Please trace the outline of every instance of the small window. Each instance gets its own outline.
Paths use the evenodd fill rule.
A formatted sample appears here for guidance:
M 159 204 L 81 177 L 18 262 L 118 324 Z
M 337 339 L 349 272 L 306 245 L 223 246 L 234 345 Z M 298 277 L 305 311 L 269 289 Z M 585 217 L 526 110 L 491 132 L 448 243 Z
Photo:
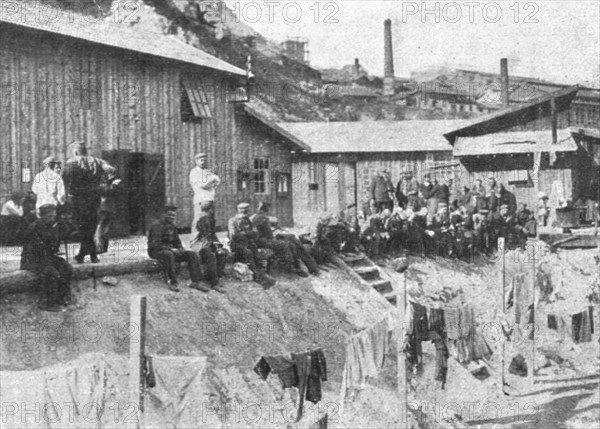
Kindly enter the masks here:
M 269 187 L 269 158 L 255 158 L 254 163 L 254 181 L 255 193 L 260 194 L 267 194 L 270 192 Z
M 280 173 L 277 178 L 277 193 L 281 195 L 285 195 L 289 194 L 290 185 L 291 179 L 291 175 L 289 174 L 284 173 Z
M 200 80 L 183 79 L 181 86 L 181 112 L 183 121 L 191 121 L 195 119 L 208 119 L 212 118 L 210 107 L 207 96 L 202 84 Z
M 251 179 L 251 175 L 247 170 L 241 169 L 236 171 L 237 179 L 237 191 L 239 192 L 243 192 L 248 190 L 250 186 Z

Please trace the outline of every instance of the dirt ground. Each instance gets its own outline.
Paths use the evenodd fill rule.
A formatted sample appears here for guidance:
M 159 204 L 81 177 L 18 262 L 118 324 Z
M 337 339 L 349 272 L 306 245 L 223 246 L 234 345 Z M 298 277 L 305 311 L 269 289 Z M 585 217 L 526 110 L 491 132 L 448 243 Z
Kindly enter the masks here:
M 506 372 L 507 396 L 502 391 L 502 347 L 500 321 L 505 320 L 514 327 L 514 307 L 503 316 L 500 261 L 480 259 L 473 264 L 446 260 L 412 259 L 406 276 L 408 294 L 419 303 L 435 306 L 472 304 L 475 309 L 478 329 L 494 352 L 487 368 L 489 375 L 484 381 L 474 377 L 469 371 L 477 366 L 466 367 L 451 357 L 449 361 L 448 383 L 445 390 L 434 389 L 435 350 L 431 344 L 424 344 L 425 361 L 423 374 L 415 376 L 409 373 L 408 402 L 415 408 L 421 408 L 423 415 L 431 417 L 438 421 L 453 417 L 469 426 L 478 427 L 546 428 L 575 428 L 596 427 L 600 421 L 600 347 L 598 341 L 598 295 L 592 296 L 597 284 L 596 250 L 561 250 L 552 254 L 544 243 L 532 243 L 526 252 L 514 251 L 506 253 L 506 285 L 511 284 L 514 274 L 525 273 L 525 284 L 532 284 L 534 259 L 536 270 L 536 332 L 534 342 L 527 341 L 524 334 L 514 343 L 505 343 L 506 370 L 512 357 L 519 353 L 526 357 L 535 350 L 536 373 L 535 384 L 531 385 L 527 379 Z M 547 328 L 547 315 L 552 314 L 566 318 L 587 308 L 594 305 L 594 332 L 592 342 L 575 344 L 569 336 Z M 399 282 L 405 279 L 390 270 L 390 274 Z
M 71 361 L 91 353 L 125 357 L 129 349 L 128 338 L 137 327 L 128 325 L 130 297 L 139 293 L 148 298 L 147 351 L 151 354 L 178 356 L 207 356 L 207 396 L 221 403 L 248 403 L 252 401 L 294 401 L 293 394 L 282 389 L 276 380 L 261 381 L 251 370 L 260 356 L 302 351 L 308 348 L 323 347 L 327 358 L 329 376 L 324 385 L 324 399 L 311 415 L 330 413 L 330 427 L 349 428 L 402 427 L 405 415 L 403 392 L 397 381 L 395 346 L 389 352 L 387 362 L 378 380 L 351 401 L 340 402 L 341 377 L 345 359 L 345 338 L 375 324 L 389 311 L 396 311 L 381 295 L 356 283 L 339 270 L 330 267 L 319 276 L 304 279 L 282 273 L 277 273 L 278 285 L 266 291 L 254 283 L 243 283 L 227 277 L 225 283 L 226 295 L 213 292 L 206 294 L 185 288 L 178 294 L 167 291 L 159 275 L 130 275 L 120 277 L 118 285 L 113 287 L 98 282 L 95 290 L 91 279 L 76 286 L 76 304 L 63 313 L 45 313 L 38 311 L 35 296 L 23 295 L 4 296 L 0 304 L 2 323 L 0 355 L 0 369 L 4 371 L 33 370 Z M 508 396 L 501 392 L 501 343 L 492 326 L 502 320 L 502 294 L 498 261 L 480 259 L 470 264 L 449 260 L 411 259 L 406 275 L 407 291 L 414 299 L 425 304 L 459 305 L 469 303 L 474 306 L 480 331 L 486 326 L 485 336 L 494 353 L 487 368 L 490 376 L 483 380 L 474 377 L 468 369 L 450 357 L 446 390 L 439 390 L 433 380 L 435 349 L 425 342 L 423 374 L 409 376 L 407 395 L 409 409 L 422 411 L 414 414 L 419 427 L 456 427 L 575 428 L 596 427 L 600 418 L 600 354 L 597 329 L 590 343 L 574 344 L 570 338 L 544 327 L 547 313 L 571 315 L 590 303 L 588 297 L 596 281 L 595 251 L 564 251 L 554 255 L 539 247 L 536 254 L 537 304 L 536 383 L 530 386 L 527 379 L 507 373 Z M 507 283 L 515 273 L 529 273 L 533 265 L 530 256 L 509 251 L 505 258 Z M 251 425 L 246 422 L 222 421 L 223 427 L 265 427 L 264 422 Z M 406 276 L 387 270 L 394 281 L 396 290 L 402 290 Z M 512 354 L 532 349 L 527 343 L 515 351 L 508 344 L 506 352 L 506 369 Z M 598 330 L 598 306 L 596 302 L 595 326 Z M 272 427 L 286 427 L 285 421 Z

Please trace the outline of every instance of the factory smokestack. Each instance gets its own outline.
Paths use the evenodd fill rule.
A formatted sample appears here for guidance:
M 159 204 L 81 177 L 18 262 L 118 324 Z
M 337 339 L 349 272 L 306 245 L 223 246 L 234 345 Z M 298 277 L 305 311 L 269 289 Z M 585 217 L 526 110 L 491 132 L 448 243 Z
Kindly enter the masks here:
M 502 104 L 503 108 L 508 108 L 510 103 L 509 98 L 509 85 L 508 64 L 508 60 L 505 58 L 501 58 L 501 92 Z
M 384 69 L 383 92 L 384 96 L 390 96 L 394 94 L 394 73 L 393 54 L 392 37 L 391 20 L 387 18 L 384 22 Z

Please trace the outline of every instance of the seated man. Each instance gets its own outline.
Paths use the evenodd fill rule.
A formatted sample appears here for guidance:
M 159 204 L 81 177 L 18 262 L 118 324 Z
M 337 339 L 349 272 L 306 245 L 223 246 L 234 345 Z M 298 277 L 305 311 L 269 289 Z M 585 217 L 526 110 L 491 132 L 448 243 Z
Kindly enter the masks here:
M 290 245 L 287 241 L 275 238 L 271 226 L 270 219 L 268 215 L 269 207 L 268 203 L 259 202 L 257 213 L 250 217 L 250 219 L 257 233 L 257 237 L 256 241 L 259 248 L 264 248 L 273 250 L 278 257 L 282 259 L 287 268 L 300 276 L 305 277 L 309 276 L 300 268 L 299 259 L 297 255 L 292 249 Z
M 206 277 L 212 289 L 220 293 L 225 293 L 224 289 L 219 284 L 218 259 L 218 251 L 214 241 L 215 235 L 212 226 L 212 219 L 211 214 L 212 206 L 211 202 L 204 201 L 200 205 L 200 212 L 196 226 L 197 235 L 192 241 L 192 249 L 198 252 L 202 263 L 206 265 Z
M 2 206 L 0 220 L 0 235 L 2 244 L 9 245 L 14 245 L 20 242 L 23 233 L 27 226 L 27 223 L 24 218 L 23 201 L 25 197 L 23 193 L 19 192 L 14 192 L 11 195 L 9 200 Z
M 377 213 L 368 217 L 362 226 L 361 237 L 361 243 L 366 250 L 367 256 L 372 259 L 377 259 L 380 255 L 380 250 L 382 238 L 381 235 L 381 231 L 383 231 L 383 223 L 381 214 Z
M 404 210 L 400 207 L 394 208 L 394 210 L 392 215 L 385 221 L 384 227 L 389 237 L 388 247 L 388 251 L 393 254 L 401 250 L 401 248 L 406 239 L 403 229 L 404 222 L 408 217 Z
M 200 284 L 201 278 L 200 256 L 195 252 L 190 250 L 185 250 L 179 237 L 175 223 L 177 206 L 166 206 L 163 220 L 155 222 L 150 228 L 148 235 L 148 253 L 151 258 L 159 260 L 163 265 L 168 280 L 169 290 L 176 292 L 180 291 L 175 270 L 176 263 L 181 262 L 186 262 L 192 282 L 189 287 L 205 292 L 209 292 L 210 288 Z
M 316 225 L 315 230 L 312 234 L 312 238 L 313 244 L 311 250 L 312 255 L 318 264 L 323 264 L 331 261 L 331 257 L 337 252 L 339 251 L 339 244 L 337 243 L 338 235 L 334 227 L 337 222 L 337 220 L 330 214 L 321 217 Z
M 36 272 L 41 278 L 41 283 L 44 296 L 40 304 L 41 309 L 47 311 L 60 311 L 60 306 L 70 305 L 71 295 L 70 282 L 73 270 L 71 265 L 58 255 L 60 240 L 59 232 L 56 220 L 56 209 L 54 205 L 47 204 L 39 207 L 40 218 L 28 227 L 24 235 L 25 242 L 21 256 L 21 269 Z
M 442 257 L 452 256 L 454 253 L 454 238 L 451 231 L 452 224 L 451 223 L 448 211 L 448 206 L 445 202 L 438 205 L 438 210 L 434 217 L 433 216 L 432 225 L 427 229 L 433 232 L 436 254 Z
M 230 248 L 236 261 L 247 264 L 250 269 L 253 273 L 254 280 L 265 286 L 271 287 L 277 282 L 266 273 L 262 266 L 262 262 L 259 256 L 258 249 L 259 247 L 257 241 L 258 236 L 248 215 L 250 205 L 247 203 L 240 203 L 237 207 L 237 215 L 229 219 L 228 228 L 230 243 Z

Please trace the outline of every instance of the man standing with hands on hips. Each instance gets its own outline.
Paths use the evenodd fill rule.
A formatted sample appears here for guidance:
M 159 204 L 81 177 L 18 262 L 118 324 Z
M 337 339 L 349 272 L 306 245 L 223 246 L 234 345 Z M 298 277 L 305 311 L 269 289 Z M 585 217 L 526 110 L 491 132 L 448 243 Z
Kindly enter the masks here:
M 207 155 L 204 153 L 200 153 L 195 156 L 196 166 L 190 172 L 189 181 L 194 193 L 193 201 L 194 213 L 194 217 L 191 228 L 192 232 L 196 231 L 196 225 L 202 213 L 201 207 L 203 203 L 207 203 L 210 207 L 209 212 L 213 236 L 215 232 L 215 209 L 214 204 L 216 189 L 219 185 L 221 181 L 219 177 L 211 171 L 206 168 L 207 162 Z

